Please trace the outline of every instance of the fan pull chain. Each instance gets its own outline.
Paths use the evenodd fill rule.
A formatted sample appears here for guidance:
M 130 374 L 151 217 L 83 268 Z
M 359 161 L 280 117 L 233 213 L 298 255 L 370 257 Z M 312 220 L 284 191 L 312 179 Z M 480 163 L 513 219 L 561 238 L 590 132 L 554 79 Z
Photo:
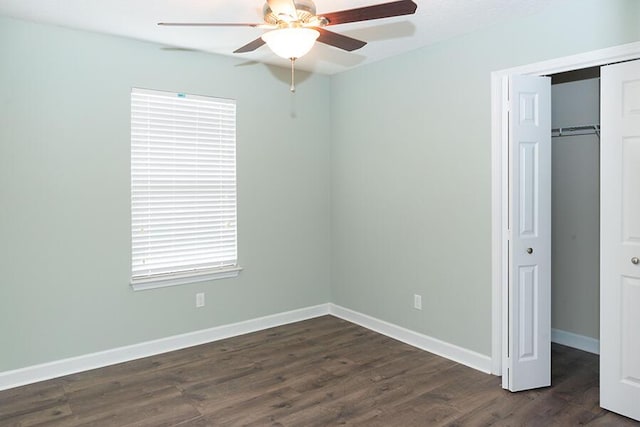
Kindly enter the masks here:
M 293 93 L 295 93 L 295 83 L 294 70 L 295 58 L 290 58 L 291 62 L 291 82 L 290 91 Z

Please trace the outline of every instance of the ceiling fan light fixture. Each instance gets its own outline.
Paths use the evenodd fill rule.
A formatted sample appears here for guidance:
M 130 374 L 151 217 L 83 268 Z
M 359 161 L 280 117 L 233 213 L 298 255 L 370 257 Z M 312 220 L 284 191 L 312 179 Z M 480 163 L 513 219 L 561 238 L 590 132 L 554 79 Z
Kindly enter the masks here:
M 297 59 L 305 55 L 310 51 L 320 34 L 317 30 L 311 28 L 297 27 L 295 28 L 283 28 L 270 31 L 262 35 L 263 40 L 276 55 L 286 59 Z

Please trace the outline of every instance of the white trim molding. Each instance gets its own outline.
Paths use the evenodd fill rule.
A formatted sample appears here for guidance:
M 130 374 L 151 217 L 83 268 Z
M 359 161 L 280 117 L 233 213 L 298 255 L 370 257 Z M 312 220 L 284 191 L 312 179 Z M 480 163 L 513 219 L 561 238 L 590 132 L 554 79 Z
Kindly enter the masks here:
M 322 316 L 329 314 L 329 304 L 321 304 L 320 305 L 294 310 L 235 323 L 168 337 L 160 339 L 65 359 L 4 372 L 0 372 L 0 390 L 3 390 L 71 374 L 155 355 L 216 341 L 287 324 Z
M 135 291 L 140 291 L 172 286 L 196 283 L 215 280 L 237 277 L 243 268 L 236 266 L 221 268 L 206 272 L 175 274 L 170 274 L 166 277 L 162 279 L 155 277 L 132 280 L 130 284 L 131 288 Z
M 600 341 L 597 339 L 561 330 L 552 328 L 551 333 L 551 342 L 599 355 L 600 351 Z
M 454 361 L 485 373 L 491 373 L 491 358 L 487 356 L 440 340 L 373 317 L 330 303 L 329 306 L 329 313 L 334 316 L 366 328 L 415 347 Z

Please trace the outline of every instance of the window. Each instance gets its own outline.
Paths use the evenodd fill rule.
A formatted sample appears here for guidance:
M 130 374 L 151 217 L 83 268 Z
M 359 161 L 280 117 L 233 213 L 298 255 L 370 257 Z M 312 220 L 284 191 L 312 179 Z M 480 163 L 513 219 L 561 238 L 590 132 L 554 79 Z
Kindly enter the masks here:
M 235 101 L 208 97 L 133 88 L 131 95 L 131 201 L 132 239 L 131 284 L 136 290 L 236 276 L 240 270 L 237 261 L 236 190 L 236 112 Z

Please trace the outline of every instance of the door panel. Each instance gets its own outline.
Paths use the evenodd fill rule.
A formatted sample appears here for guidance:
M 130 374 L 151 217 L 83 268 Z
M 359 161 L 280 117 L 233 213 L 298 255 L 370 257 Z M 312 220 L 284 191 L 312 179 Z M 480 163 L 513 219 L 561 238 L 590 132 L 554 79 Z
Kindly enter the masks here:
M 536 142 L 523 141 L 519 143 L 520 155 L 520 167 L 519 171 L 520 179 L 520 216 L 519 223 L 520 229 L 518 234 L 522 237 L 530 237 L 535 238 L 537 235 L 537 229 L 536 225 L 538 212 L 537 199 L 537 179 L 536 175 L 539 167 L 537 158 L 539 144 Z
M 509 82 L 509 176 L 511 197 L 509 203 L 511 231 L 510 229 L 508 302 L 510 309 L 508 314 L 509 336 L 506 385 L 509 390 L 516 391 L 550 385 L 551 370 L 550 359 L 550 273 L 551 267 L 551 124 L 550 79 L 545 77 L 521 76 L 511 76 Z
M 640 165 L 636 163 L 640 156 L 640 138 L 623 138 L 622 145 L 622 193 L 623 191 L 622 200 L 623 206 L 622 210 L 623 216 L 623 240 L 631 243 L 636 242 L 640 242 L 640 221 L 635 220 L 640 217 L 640 198 L 634 196 L 634 192 L 638 192 L 640 188 Z
M 601 295 L 600 403 L 603 407 L 640 421 L 640 60 L 603 67 L 601 71 L 601 119 L 602 123 L 601 164 Z
M 640 280 L 635 278 L 624 277 L 622 285 L 622 326 L 622 358 L 621 375 L 622 381 L 636 387 L 640 387 L 640 352 L 640 341 L 637 336 L 640 323 L 640 311 L 637 306 L 640 302 Z
M 524 361 L 535 359 L 537 356 L 537 342 L 536 337 L 537 333 L 536 328 L 538 322 L 537 317 L 537 301 L 538 289 L 537 266 L 521 266 L 518 283 L 520 287 L 519 292 L 519 304 L 518 309 L 520 313 L 519 326 L 520 327 L 519 334 L 518 356 L 519 360 Z

